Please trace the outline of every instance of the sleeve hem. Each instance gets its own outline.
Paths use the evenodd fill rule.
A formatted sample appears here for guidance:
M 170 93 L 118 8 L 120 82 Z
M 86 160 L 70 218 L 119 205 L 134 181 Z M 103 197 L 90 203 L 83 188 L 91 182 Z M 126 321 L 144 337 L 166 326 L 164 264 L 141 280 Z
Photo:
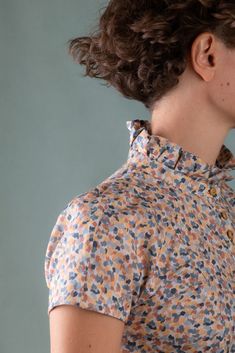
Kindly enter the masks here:
M 69 305 L 92 311 L 94 311 L 103 314 L 116 318 L 126 323 L 128 319 L 128 315 L 126 314 L 124 308 L 122 314 L 120 311 L 120 307 L 119 309 L 114 307 L 111 309 L 108 307 L 103 307 L 96 305 L 83 302 L 78 302 L 80 303 L 63 300 L 64 301 L 59 300 L 61 301 L 55 301 L 52 303 L 48 305 L 47 315 L 48 314 L 49 316 L 50 311 L 54 308 L 61 305 Z

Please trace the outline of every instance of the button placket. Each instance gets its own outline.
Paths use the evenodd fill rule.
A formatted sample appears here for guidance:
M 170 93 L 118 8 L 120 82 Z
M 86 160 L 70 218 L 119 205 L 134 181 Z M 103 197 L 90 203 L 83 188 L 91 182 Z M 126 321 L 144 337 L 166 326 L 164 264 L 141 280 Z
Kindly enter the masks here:
M 213 186 L 211 187 L 209 187 L 209 191 L 210 195 L 212 195 L 214 197 L 218 195 L 217 189 Z
M 208 189 L 208 192 L 211 197 L 215 200 L 219 200 L 220 196 L 220 190 L 214 186 L 212 184 L 212 186 L 210 185 Z M 233 245 L 235 244 L 234 233 L 231 228 L 227 228 L 229 229 L 225 229 L 225 234 L 226 236 Z M 226 221 L 225 224 L 227 224 L 227 227 L 231 226 L 230 222 L 229 221 L 227 212 L 224 210 L 218 210 L 219 214 L 222 219 Z M 216 205 L 215 207 L 217 208 Z
M 231 230 L 232 224 L 230 220 L 229 221 L 228 213 L 224 210 L 220 210 L 219 213 L 220 219 L 221 217 L 221 222 L 223 222 L 225 228 L 224 233 L 229 240 L 233 245 L 235 244 L 234 240 L 234 235 L 232 229 Z
M 230 221 L 229 220 L 227 212 L 223 210 L 219 212 L 221 220 L 222 219 L 226 221 L 224 223 L 226 228 L 225 229 L 225 234 L 226 236 L 233 245 L 235 244 L 234 233 L 232 229 L 228 227 L 231 227 L 232 225 Z
M 207 191 L 210 201 L 212 201 L 212 204 L 216 207 L 217 202 L 219 205 L 221 202 L 221 192 L 219 188 L 214 186 L 215 185 L 210 185 L 207 187 Z
M 228 218 L 228 216 L 226 212 L 225 211 L 221 211 L 223 212 L 220 212 L 221 219 L 222 218 L 225 220 L 229 219 Z
M 231 242 L 234 244 L 234 235 L 232 230 L 230 229 L 228 229 L 226 233 Z

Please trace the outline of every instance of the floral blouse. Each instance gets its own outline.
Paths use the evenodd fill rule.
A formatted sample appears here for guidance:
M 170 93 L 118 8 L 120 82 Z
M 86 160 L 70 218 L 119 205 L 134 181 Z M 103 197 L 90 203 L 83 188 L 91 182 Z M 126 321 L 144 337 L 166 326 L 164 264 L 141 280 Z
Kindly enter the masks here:
M 59 215 L 51 232 L 45 256 L 45 279 L 49 289 L 48 314 L 54 307 L 64 304 L 77 306 L 117 318 L 125 322 L 121 353 L 177 353 L 192 352 L 235 353 L 235 192 L 227 182 L 234 178 L 229 172 L 235 169 L 235 157 L 227 147 L 223 144 L 214 166 L 210 165 L 196 155 L 184 149 L 179 145 L 161 136 L 151 134 L 151 123 L 147 120 L 136 119 L 126 122 L 130 135 L 130 146 L 127 160 L 117 171 L 96 186 L 69 201 Z

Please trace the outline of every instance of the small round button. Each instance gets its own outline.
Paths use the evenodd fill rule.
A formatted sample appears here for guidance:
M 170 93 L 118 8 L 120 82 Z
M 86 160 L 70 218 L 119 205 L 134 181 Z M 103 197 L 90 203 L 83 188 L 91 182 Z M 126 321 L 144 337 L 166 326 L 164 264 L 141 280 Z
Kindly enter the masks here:
M 233 232 L 231 230 L 227 230 L 227 235 L 232 242 L 233 240 Z
M 217 194 L 216 188 L 215 187 L 211 187 L 209 190 L 209 192 L 212 196 L 216 196 Z
M 225 219 L 226 221 L 228 218 L 228 216 L 226 212 L 224 211 L 221 212 L 221 217 Z

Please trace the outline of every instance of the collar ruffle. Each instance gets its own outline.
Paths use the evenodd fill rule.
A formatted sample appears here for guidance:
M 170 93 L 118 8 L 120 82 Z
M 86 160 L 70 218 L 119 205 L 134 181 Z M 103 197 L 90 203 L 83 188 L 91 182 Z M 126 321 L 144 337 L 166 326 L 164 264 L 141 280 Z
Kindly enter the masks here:
M 151 130 L 151 123 L 147 120 L 136 119 L 134 120 L 125 121 L 130 134 L 130 149 L 128 158 L 136 160 L 138 159 L 142 160 L 148 158 L 150 162 L 152 161 L 156 162 L 157 160 L 169 168 L 174 169 L 174 174 L 178 172 L 198 180 L 205 180 L 211 183 L 216 183 L 222 181 L 232 181 L 235 177 L 229 173 L 235 169 L 235 157 L 229 148 L 223 144 L 219 154 L 214 165 L 210 165 L 201 158 L 193 153 L 185 150 L 179 145 L 171 141 L 164 137 L 157 135 L 152 135 Z M 158 165 L 155 163 L 151 163 L 151 169 Z

